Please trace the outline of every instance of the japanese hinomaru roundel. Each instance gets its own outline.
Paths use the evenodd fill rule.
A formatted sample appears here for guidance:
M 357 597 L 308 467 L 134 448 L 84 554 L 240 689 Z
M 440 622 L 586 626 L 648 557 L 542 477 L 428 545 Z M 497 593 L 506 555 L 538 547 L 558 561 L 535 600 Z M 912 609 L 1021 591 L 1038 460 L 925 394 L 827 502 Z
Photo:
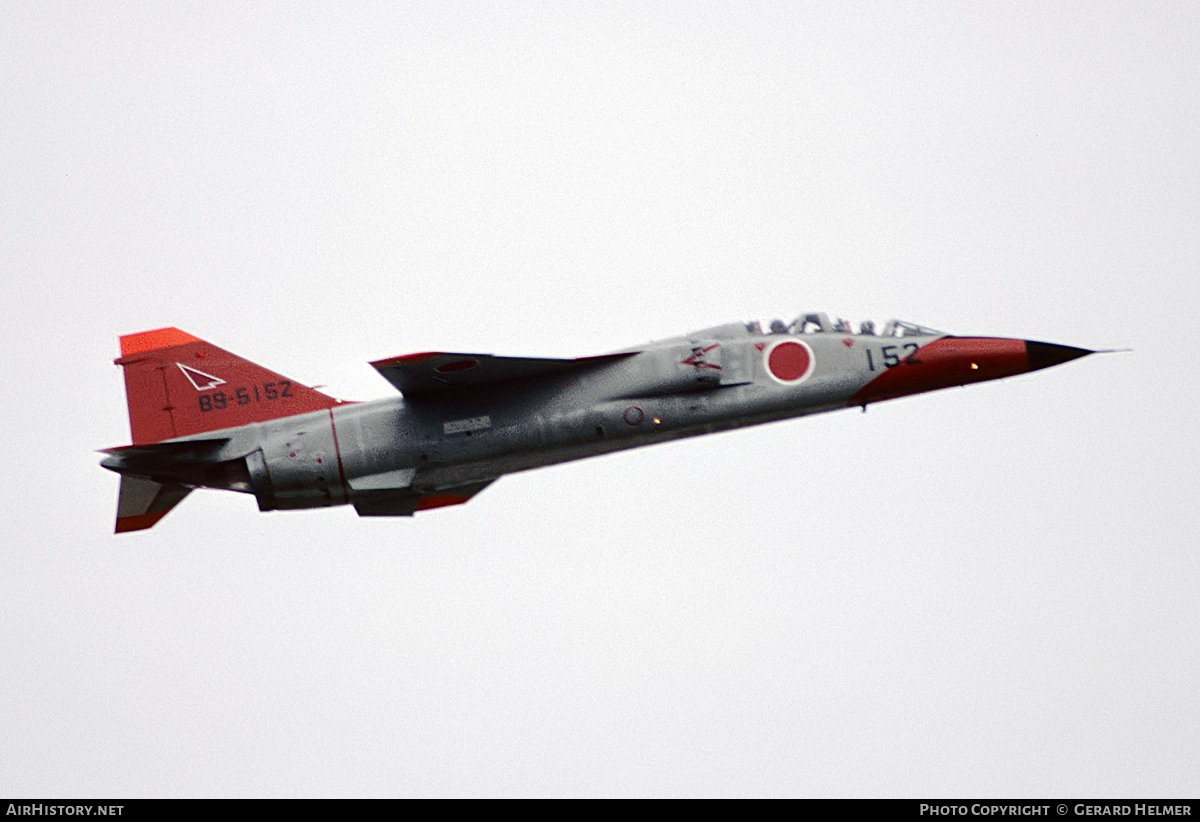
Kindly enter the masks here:
M 408 516 L 420 511 L 463 503 L 505 474 L 669 440 L 845 408 L 1038 370 L 1094 353 L 1086 349 L 1019 339 L 954 336 L 903 321 L 857 325 L 811 312 L 789 324 L 732 323 L 603 355 L 576 359 L 525 358 L 427 351 L 371 363 L 400 394 L 362 404 L 338 400 L 172 327 L 119 338 L 133 444 L 104 450 L 103 466 L 121 475 L 116 532 L 149 529 L 197 487 L 224 489 L 253 495 L 262 511 L 352 504 L 364 516 Z

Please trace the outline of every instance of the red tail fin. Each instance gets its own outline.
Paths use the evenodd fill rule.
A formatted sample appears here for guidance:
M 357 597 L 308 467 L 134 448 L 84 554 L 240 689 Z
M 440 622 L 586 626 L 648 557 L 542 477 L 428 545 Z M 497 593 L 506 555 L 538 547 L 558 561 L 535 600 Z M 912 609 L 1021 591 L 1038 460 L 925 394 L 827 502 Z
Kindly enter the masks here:
M 339 401 L 237 356 L 173 327 L 120 336 L 121 357 L 114 362 L 123 367 L 133 444 L 144 444 L 334 407 Z

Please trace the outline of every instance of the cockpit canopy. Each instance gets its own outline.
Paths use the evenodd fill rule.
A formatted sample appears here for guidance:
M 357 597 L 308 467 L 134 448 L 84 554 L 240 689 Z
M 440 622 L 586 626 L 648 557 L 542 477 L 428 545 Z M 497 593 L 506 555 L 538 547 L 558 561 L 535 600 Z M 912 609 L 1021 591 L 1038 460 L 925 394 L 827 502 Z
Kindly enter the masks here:
M 797 318 L 789 325 L 778 319 L 772 320 L 768 325 L 769 332 L 763 332 L 763 323 L 758 321 L 747 323 L 747 329 L 753 334 L 792 334 L 796 335 L 826 333 L 886 337 L 941 336 L 944 332 L 898 319 L 891 319 L 884 324 L 881 331 L 877 331 L 874 321 L 868 320 L 862 321 L 856 330 L 849 321 L 839 318 L 831 321 L 828 315 L 822 312 L 812 312 L 804 314 Z

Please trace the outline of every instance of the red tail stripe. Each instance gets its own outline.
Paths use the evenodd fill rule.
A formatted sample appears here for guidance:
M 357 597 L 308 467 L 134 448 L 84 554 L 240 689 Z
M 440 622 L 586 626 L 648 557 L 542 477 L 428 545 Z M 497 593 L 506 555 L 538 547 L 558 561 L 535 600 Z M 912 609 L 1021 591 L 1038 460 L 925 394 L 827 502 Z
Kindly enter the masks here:
M 167 327 L 154 330 L 121 336 L 120 340 L 121 352 L 122 357 L 127 357 L 132 355 L 202 341 L 197 338 L 177 328 Z

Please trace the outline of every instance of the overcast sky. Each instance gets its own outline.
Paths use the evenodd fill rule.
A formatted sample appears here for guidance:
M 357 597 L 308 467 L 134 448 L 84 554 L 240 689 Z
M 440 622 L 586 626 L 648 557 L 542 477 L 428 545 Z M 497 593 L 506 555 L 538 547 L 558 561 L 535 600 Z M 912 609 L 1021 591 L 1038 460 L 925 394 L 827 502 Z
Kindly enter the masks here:
M 0 794 L 53 796 L 402 795 L 1191 796 L 1200 794 L 1200 478 L 1196 325 L 1200 298 L 1200 15 L 1194 2 L 983 3 L 66 3 L 0 2 L 0 260 L 7 503 L 0 515 Z M 393 392 L 367 361 L 426 349 L 578 357 L 733 320 L 791 318 L 807 309 L 880 321 L 894 315 L 952 332 L 1132 349 L 1013 379 L 508 476 L 466 505 L 402 519 L 360 520 L 351 508 L 260 514 L 251 496 L 198 491 L 150 532 L 112 536 L 118 478 L 99 467 L 97 449 L 129 442 L 116 335 L 172 324 L 338 397 L 372 400 Z

